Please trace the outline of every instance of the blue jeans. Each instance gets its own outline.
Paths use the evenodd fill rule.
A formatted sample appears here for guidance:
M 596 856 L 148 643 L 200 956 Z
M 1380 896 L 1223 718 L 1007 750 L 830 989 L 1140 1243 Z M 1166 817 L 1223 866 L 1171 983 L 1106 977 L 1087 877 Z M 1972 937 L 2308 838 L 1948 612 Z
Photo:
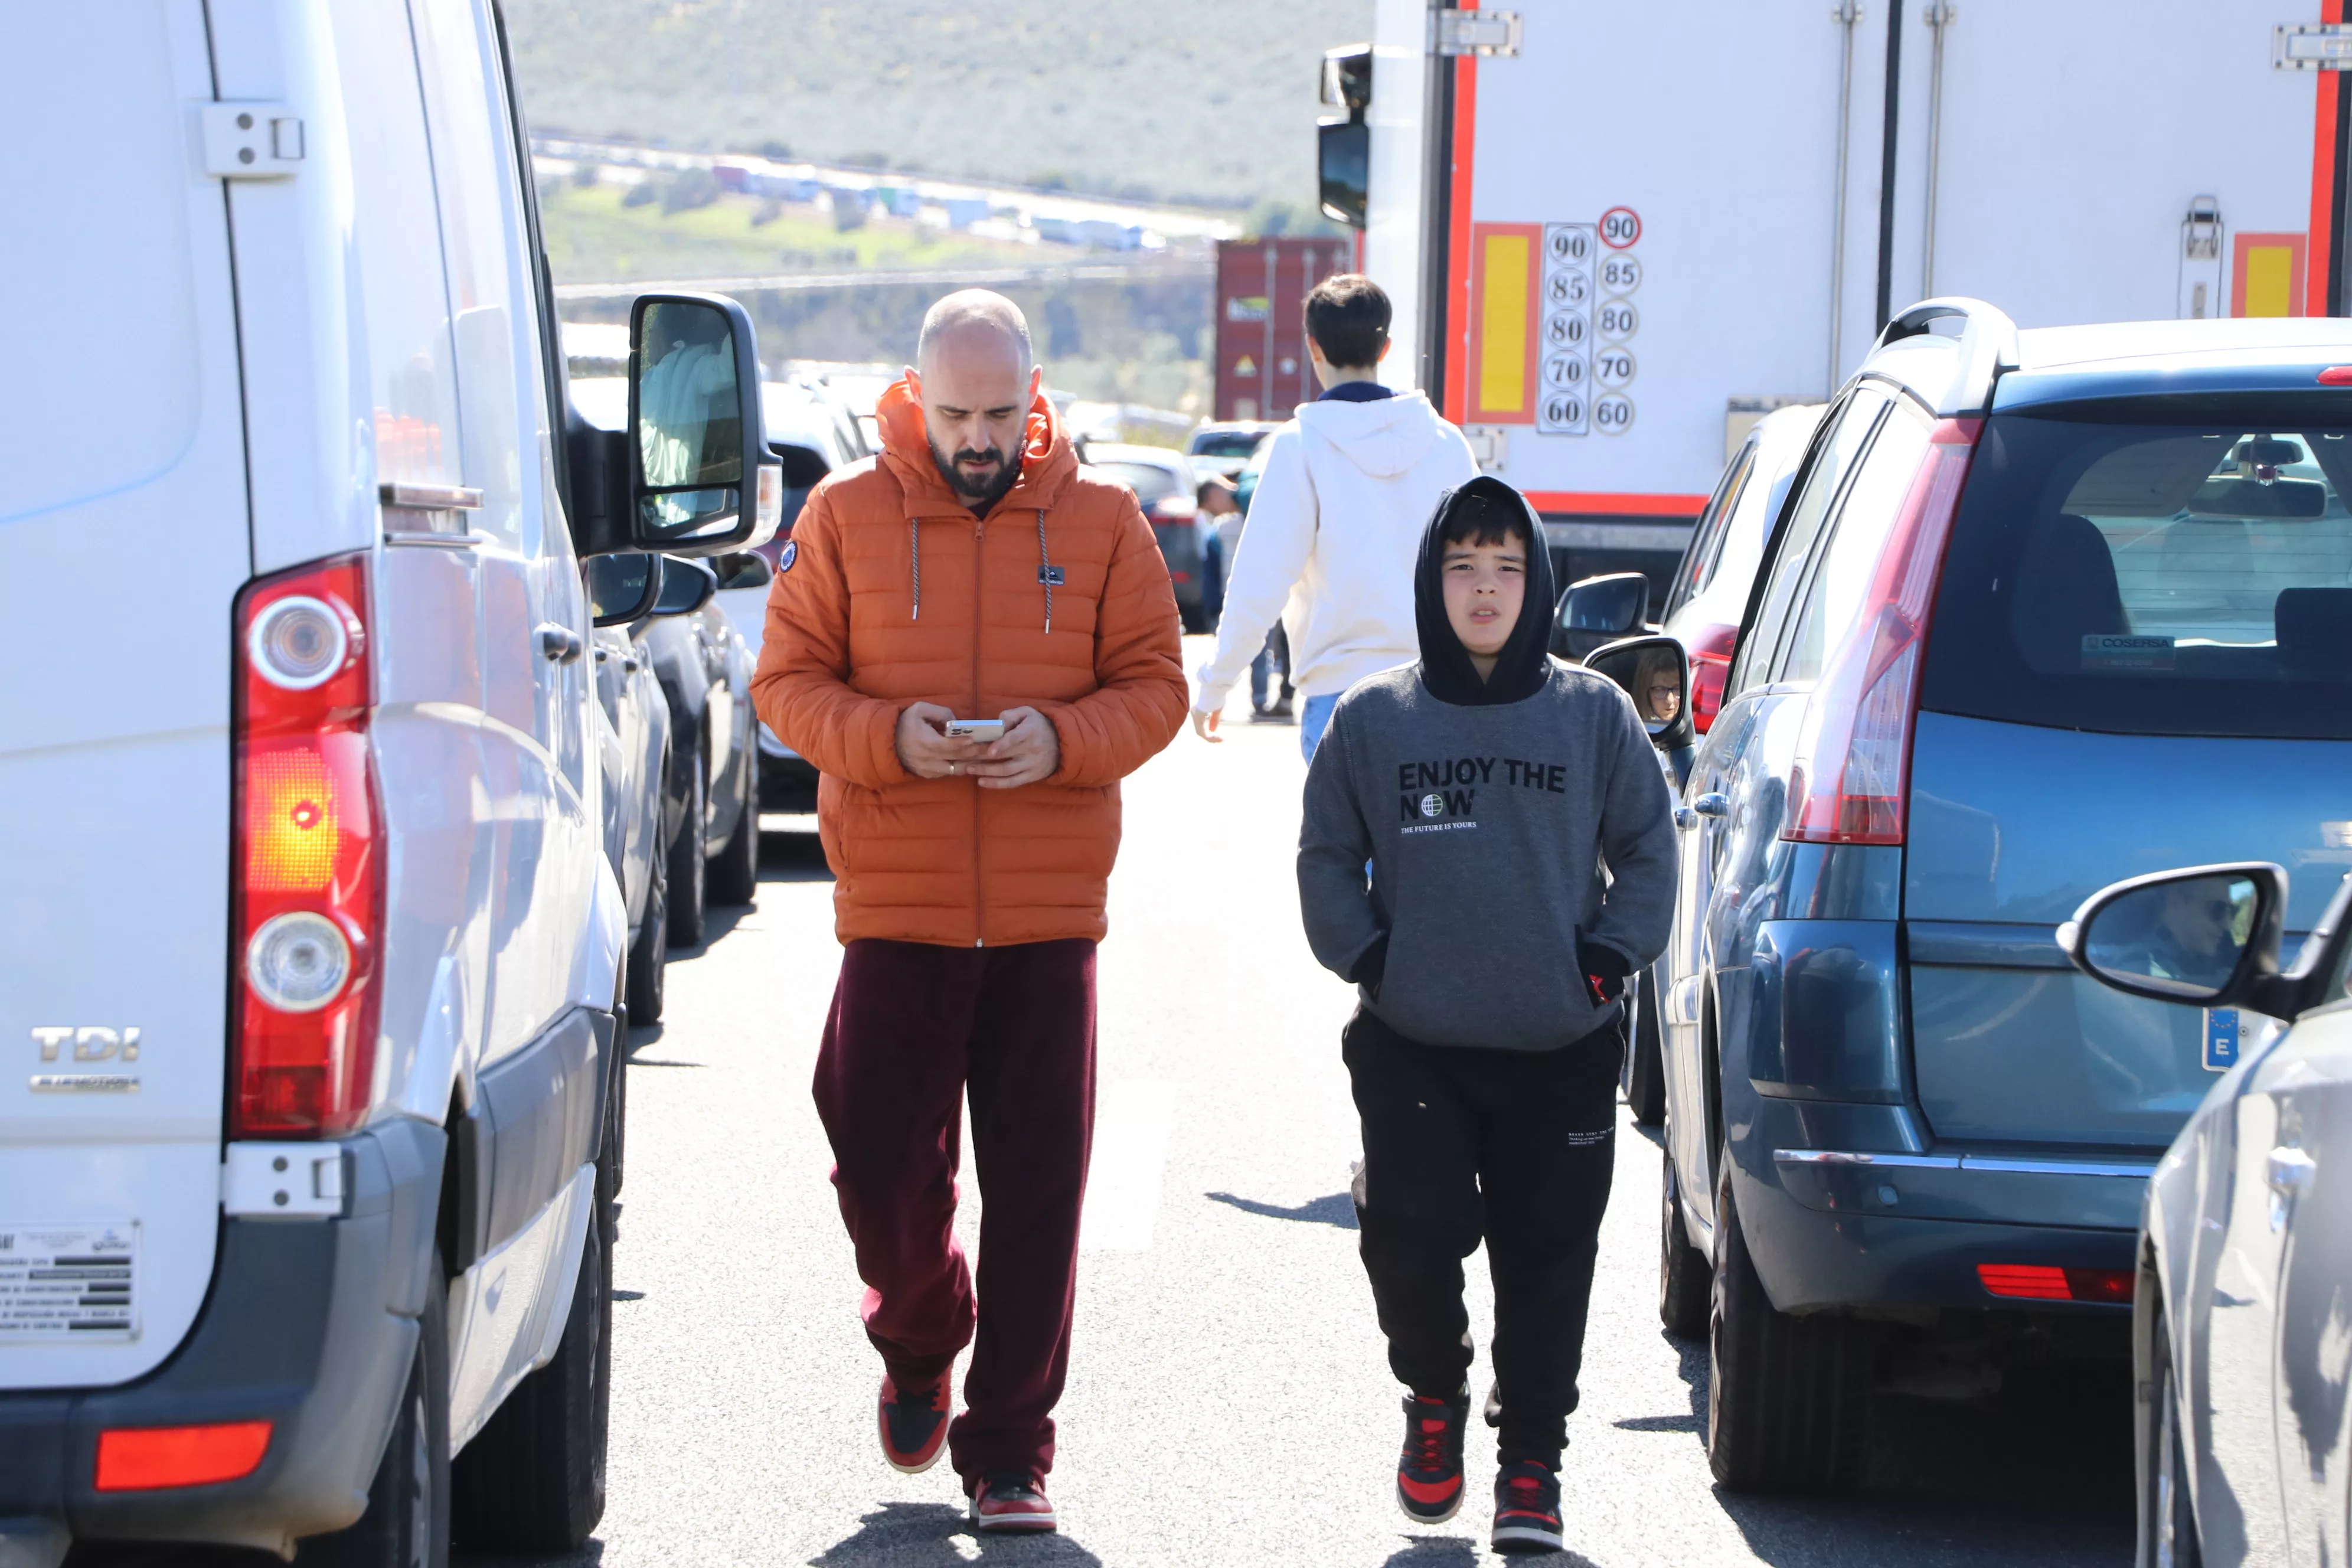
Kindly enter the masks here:
M 1299 710 L 1299 723 L 1302 752 L 1307 761 L 1311 761 L 1328 728 L 1333 710 L 1339 699 L 1338 694 L 1307 697 Z

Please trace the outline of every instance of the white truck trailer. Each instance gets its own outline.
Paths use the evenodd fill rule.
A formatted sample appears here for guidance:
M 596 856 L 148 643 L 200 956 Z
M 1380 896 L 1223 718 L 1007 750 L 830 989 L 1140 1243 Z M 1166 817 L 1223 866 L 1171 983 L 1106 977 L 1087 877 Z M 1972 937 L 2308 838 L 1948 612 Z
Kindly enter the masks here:
M 1975 295 L 2028 326 L 2178 317 L 2345 314 L 2347 100 L 2336 73 L 2352 61 L 2341 0 L 1694 0 L 1673 8 L 1564 0 L 1486 8 L 1377 0 L 1374 39 L 1326 57 L 1326 99 L 1346 113 L 1322 128 L 1326 210 L 1363 227 L 1362 264 L 1396 301 L 1391 379 L 1422 387 L 1469 434 L 1486 466 L 1528 493 L 1546 519 L 1565 582 L 1598 570 L 1669 571 L 1726 458 L 1754 418 L 1779 405 L 1825 398 L 1861 361 L 1891 312 L 1931 295 Z

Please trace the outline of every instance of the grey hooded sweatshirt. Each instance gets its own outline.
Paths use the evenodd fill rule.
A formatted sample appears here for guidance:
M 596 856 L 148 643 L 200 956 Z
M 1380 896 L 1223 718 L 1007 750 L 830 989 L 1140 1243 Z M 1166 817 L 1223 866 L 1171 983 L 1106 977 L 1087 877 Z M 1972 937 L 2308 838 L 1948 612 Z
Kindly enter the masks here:
M 1444 496 L 1428 523 L 1414 579 L 1422 660 L 1361 680 L 1341 697 L 1307 775 L 1297 868 L 1306 933 L 1319 962 L 1359 984 L 1364 1005 L 1400 1035 L 1425 1045 L 1540 1051 L 1564 1047 L 1613 1020 L 1622 1004 L 1596 1006 L 1585 981 L 1580 944 L 1612 948 L 1633 973 L 1664 950 L 1676 891 L 1671 800 L 1651 742 L 1630 698 L 1605 676 L 1548 657 L 1550 572 L 1542 549 L 1532 552 L 1523 613 L 1491 676 L 1482 682 L 1445 618 L 1438 576 L 1443 521 L 1458 505 L 1526 504 L 1502 481 L 1482 477 Z

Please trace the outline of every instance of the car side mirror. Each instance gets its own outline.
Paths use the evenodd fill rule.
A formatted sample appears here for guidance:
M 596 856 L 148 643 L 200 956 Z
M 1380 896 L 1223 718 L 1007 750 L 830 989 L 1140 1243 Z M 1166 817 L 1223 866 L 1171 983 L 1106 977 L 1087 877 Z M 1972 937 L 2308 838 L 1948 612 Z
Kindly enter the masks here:
M 2311 1004 L 2315 969 L 2336 944 L 2352 880 L 2347 878 L 2320 930 L 2314 932 L 2291 975 L 2278 973 L 2288 882 L 2285 871 L 2274 863 L 2229 863 L 2158 872 L 2115 883 L 2092 895 L 2057 931 L 2057 942 L 2078 969 L 2125 994 L 2193 1005 L 2243 1006 L 2269 1016 L 2290 1020 Z
M 1689 673 L 1687 653 L 1677 639 L 1664 636 L 1646 636 L 1623 639 L 1601 647 L 1582 659 L 1584 666 L 1608 677 L 1630 695 L 1655 748 L 1672 752 L 1693 744 L 1696 737 L 1689 708 Z
M 717 572 L 702 561 L 662 556 L 659 590 L 650 613 L 656 618 L 691 615 L 706 606 L 719 584 Z
M 633 624 L 652 613 L 663 581 L 657 555 L 629 552 L 594 555 L 583 563 L 583 580 L 592 612 L 593 624 L 598 627 Z
M 772 582 L 774 574 L 772 567 L 764 555 L 752 552 L 738 552 L 717 557 L 712 563 L 717 574 L 719 590 L 724 591 L 765 587 Z
M 631 310 L 626 447 L 627 494 L 622 530 L 630 546 L 677 555 L 705 555 L 755 547 L 772 537 L 781 518 L 783 472 L 767 451 L 761 402 L 761 380 L 753 328 L 740 302 L 716 294 L 647 294 L 636 298 Z
M 1328 219 L 1362 230 L 1368 223 L 1370 127 L 1360 118 L 1351 121 L 1321 122 L 1318 126 L 1318 161 L 1320 211 Z
M 1550 652 L 1564 658 L 1579 661 L 1609 643 L 1641 634 L 1646 619 L 1649 597 L 1649 580 L 1640 573 L 1622 573 L 1587 578 L 1569 586 L 1557 606 Z

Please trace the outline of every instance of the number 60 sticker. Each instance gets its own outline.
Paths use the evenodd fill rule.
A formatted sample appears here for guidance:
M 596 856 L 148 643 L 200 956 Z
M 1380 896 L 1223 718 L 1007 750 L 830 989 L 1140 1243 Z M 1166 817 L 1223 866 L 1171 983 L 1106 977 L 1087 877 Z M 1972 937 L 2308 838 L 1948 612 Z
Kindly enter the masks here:
M 1605 434 L 1621 434 L 1631 427 L 1634 416 L 1633 406 L 1630 399 L 1621 395 L 1612 394 L 1597 399 L 1592 405 L 1592 422 Z

